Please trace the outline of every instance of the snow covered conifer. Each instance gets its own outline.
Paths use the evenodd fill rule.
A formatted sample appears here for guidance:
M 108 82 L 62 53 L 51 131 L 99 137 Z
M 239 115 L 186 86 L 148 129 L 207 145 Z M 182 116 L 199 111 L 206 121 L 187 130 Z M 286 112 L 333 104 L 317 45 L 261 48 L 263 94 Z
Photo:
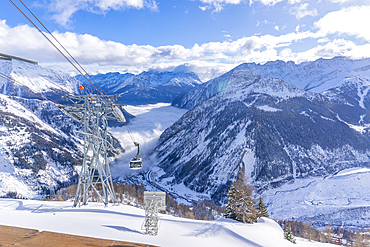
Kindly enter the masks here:
M 252 195 L 254 187 L 247 183 L 247 179 L 245 178 L 243 168 L 242 171 L 239 173 L 237 181 L 234 182 L 229 191 L 227 195 L 228 199 L 228 203 L 225 208 L 224 216 L 227 218 L 231 218 L 244 223 L 252 223 L 256 221 L 257 217 L 257 213 L 253 205 Z
M 266 217 L 268 218 L 269 216 L 266 208 L 264 203 L 263 202 L 261 195 L 259 198 L 259 201 L 257 205 L 257 209 L 256 207 L 258 217 Z
M 293 233 L 290 224 L 285 230 L 284 234 L 284 238 L 293 243 L 296 244 L 296 241 L 295 241 Z
M 236 182 L 233 182 L 232 186 L 231 186 L 229 191 L 227 195 L 228 199 L 228 203 L 225 208 L 224 217 L 226 218 L 235 219 L 236 221 L 235 208 L 236 200 L 235 196 L 237 192 L 236 191 Z

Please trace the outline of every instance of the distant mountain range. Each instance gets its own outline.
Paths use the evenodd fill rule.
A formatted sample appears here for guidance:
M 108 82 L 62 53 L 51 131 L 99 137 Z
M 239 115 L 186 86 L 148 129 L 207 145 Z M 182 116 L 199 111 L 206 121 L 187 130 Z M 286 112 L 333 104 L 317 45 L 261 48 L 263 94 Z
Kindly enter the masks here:
M 194 72 L 161 72 L 150 71 L 144 72 L 138 75 L 134 75 L 129 73 L 123 74 L 117 73 L 97 74 L 90 77 L 108 94 L 120 94 L 123 96 L 117 99 L 119 103 L 134 105 L 141 105 L 158 103 L 160 102 L 171 103 L 176 96 L 189 90 L 202 83 L 201 79 Z M 81 75 L 77 75 L 76 78 L 85 84 L 89 86 L 89 82 Z
M 189 109 L 218 93 L 225 89 L 221 86 L 228 83 L 228 79 L 235 72 L 239 70 L 250 70 L 255 72 L 264 77 L 269 77 L 278 78 L 294 85 L 302 90 L 320 93 L 330 90 L 345 97 L 349 97 L 359 104 L 365 103 L 363 100 L 364 93 L 368 90 L 370 74 L 370 59 L 353 60 L 343 57 L 336 57 L 332 59 L 319 59 L 315 61 L 296 64 L 293 62 L 285 62 L 280 60 L 268 62 L 264 64 L 248 63 L 242 64 L 221 76 L 213 79 L 190 91 L 185 94 L 180 95 L 173 101 L 172 105 L 182 108 Z M 340 93 L 342 87 L 345 92 Z M 355 92 L 358 87 L 360 91 Z

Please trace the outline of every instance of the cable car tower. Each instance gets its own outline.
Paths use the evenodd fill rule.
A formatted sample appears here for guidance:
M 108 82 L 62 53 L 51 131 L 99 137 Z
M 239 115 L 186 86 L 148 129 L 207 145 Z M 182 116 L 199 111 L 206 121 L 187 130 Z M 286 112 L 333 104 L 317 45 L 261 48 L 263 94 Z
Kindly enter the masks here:
M 117 120 L 125 124 L 134 144 L 138 149 L 136 156 L 131 159 L 129 165 L 130 169 L 140 169 L 143 164 L 142 159 L 138 157 L 139 153 L 139 144 L 135 142 L 121 110 L 123 105 L 114 103 L 118 95 L 107 95 L 79 63 L 47 28 L 24 3 L 20 1 L 37 22 L 32 21 L 28 15 L 24 12 L 11 0 L 9 0 L 23 15 L 58 52 L 102 95 L 70 95 L 64 97 L 73 102 L 73 105 L 58 105 L 61 111 L 75 120 L 84 124 L 84 132 L 76 132 L 76 134 L 82 136 L 84 141 L 84 157 L 75 198 L 74 203 L 74 208 L 81 200 L 84 206 L 87 201 L 90 189 L 98 194 L 100 199 L 107 205 L 110 199 L 116 204 L 116 199 L 114 193 L 112 178 L 110 171 L 107 154 L 108 147 L 114 147 L 108 140 L 108 120 Z M 50 37 L 45 35 L 38 23 L 46 30 Z M 81 86 L 78 88 L 82 91 L 84 88 Z M 99 193 L 100 188 L 103 194 Z
M 114 99 L 119 95 L 110 96 L 96 95 L 70 95 L 65 97 L 73 102 L 73 106 L 59 106 L 62 112 L 79 122 L 84 123 L 84 132 L 75 132 L 75 134 L 82 137 L 84 141 L 84 148 L 83 146 L 84 156 L 81 171 L 79 175 L 79 181 L 73 206 L 76 207 L 82 199 L 82 205 L 86 205 L 87 200 L 89 196 L 89 191 L 96 192 L 103 203 L 107 205 L 110 199 L 115 203 L 117 202 L 115 196 L 113 187 L 112 178 L 110 171 L 107 154 L 107 150 L 114 147 L 108 139 L 108 120 L 117 120 L 126 123 L 126 120 L 121 110 L 122 105 L 107 101 L 107 97 Z M 83 90 L 83 87 L 79 89 Z

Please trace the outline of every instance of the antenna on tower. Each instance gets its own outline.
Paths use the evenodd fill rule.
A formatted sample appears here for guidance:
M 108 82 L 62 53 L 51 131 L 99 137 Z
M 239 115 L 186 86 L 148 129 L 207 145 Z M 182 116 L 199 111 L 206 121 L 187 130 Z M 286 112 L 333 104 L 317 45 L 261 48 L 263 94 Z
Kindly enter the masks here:
M 95 191 L 106 206 L 111 199 L 115 203 L 117 202 L 115 197 L 112 179 L 107 154 L 107 150 L 114 147 L 108 140 L 108 120 L 117 120 L 121 122 L 127 122 L 121 110 L 122 105 L 105 101 L 106 96 L 98 95 L 67 95 L 63 96 L 71 101 L 75 104 L 67 106 L 58 106 L 62 111 L 77 121 L 84 123 L 84 131 L 80 132 L 76 131 L 75 134 L 81 136 L 84 141 L 84 155 L 82 167 L 79 176 L 79 181 L 73 206 L 76 207 L 82 200 L 82 205 L 86 205 L 89 195 L 89 191 Z M 119 95 L 111 95 L 107 97 L 115 99 Z

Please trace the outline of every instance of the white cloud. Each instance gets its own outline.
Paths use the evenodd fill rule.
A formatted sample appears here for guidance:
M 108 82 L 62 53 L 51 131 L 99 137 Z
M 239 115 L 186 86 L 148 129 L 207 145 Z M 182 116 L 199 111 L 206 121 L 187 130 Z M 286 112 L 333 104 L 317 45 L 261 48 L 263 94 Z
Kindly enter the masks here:
M 292 4 L 291 5 L 296 3 L 300 3 L 302 1 L 300 0 L 288 0 L 288 4 Z
M 282 50 L 279 54 L 279 56 L 283 58 L 290 57 L 291 57 L 292 52 L 290 48 L 286 48 Z
M 220 4 L 239 4 L 243 1 L 241 0 L 199 0 L 203 3 L 208 4 L 213 4 L 215 3 Z
M 3 53 L 7 53 L 13 55 L 20 56 L 31 59 L 35 59 L 43 61 L 50 61 L 54 62 L 61 61 L 62 58 L 47 42 L 35 28 L 31 28 L 27 25 L 21 25 L 11 28 L 7 25 L 5 20 L 0 20 L 0 49 Z
M 297 53 L 293 53 L 288 60 L 292 60 L 298 62 L 302 62 L 315 60 L 321 58 L 331 58 L 335 56 L 345 56 L 357 59 L 361 58 L 370 57 L 370 44 L 361 45 L 357 45 L 350 41 L 342 39 L 337 39 L 324 45 L 323 46 L 319 45 L 313 48 L 303 52 Z
M 326 43 L 330 41 L 330 39 L 328 38 L 322 38 L 317 41 L 319 43 Z
M 150 165 L 149 158 L 150 153 L 158 143 L 158 140 L 163 131 L 170 126 L 184 114 L 186 110 L 173 107 L 165 103 L 159 103 L 154 105 L 138 106 L 125 106 L 125 110 L 135 115 L 137 117 L 132 120 L 132 124 L 130 126 L 130 132 L 129 134 L 125 127 L 115 127 L 108 129 L 120 142 L 125 151 L 115 162 L 115 165 L 112 166 L 112 173 L 117 176 L 121 174 L 124 175 L 132 174 L 132 170 L 130 170 L 127 165 L 132 157 L 135 156 L 137 149 L 132 143 L 130 135 L 132 134 L 135 140 L 140 143 L 140 154 L 143 159 L 147 161 L 144 165 Z M 125 166 L 118 165 L 123 163 Z
M 314 24 L 318 29 L 322 36 L 329 34 L 344 34 L 351 35 L 363 38 L 370 42 L 370 30 L 368 27 L 368 23 L 370 23 L 370 6 L 356 6 L 347 8 L 337 11 L 331 12 L 327 14 L 322 18 Z
M 283 0 L 250 0 L 250 4 L 251 6 L 254 2 L 258 1 L 265 5 L 272 6 L 280 2 L 285 1 Z
M 308 10 L 308 3 L 304 3 L 296 7 L 292 7 L 290 10 L 290 14 L 295 15 L 297 19 L 300 19 L 306 16 L 317 16 L 318 14 L 316 9 L 314 9 Z
M 275 26 L 274 29 L 278 31 L 279 31 L 279 26 Z
M 236 5 L 241 3 L 243 1 L 241 0 L 199 0 L 204 4 L 206 4 L 206 6 L 199 6 L 199 8 L 203 11 L 207 10 L 208 9 L 214 9 L 213 12 L 219 12 L 223 9 L 225 5 L 230 4 Z
M 203 11 L 207 10 L 209 7 L 210 6 L 199 6 L 199 8 Z
M 354 1 L 355 0 L 327 0 L 334 3 L 342 3 Z
M 370 32 L 366 25 L 370 20 L 370 6 L 362 6 L 349 8 L 327 14 L 314 24 L 318 31 L 300 31 L 301 26 L 297 26 L 294 32 L 276 36 L 256 34 L 248 37 L 244 37 L 233 41 L 229 40 L 222 42 L 212 42 L 197 44 L 190 48 L 186 48 L 180 45 L 171 45 L 154 47 L 150 45 L 126 45 L 117 42 L 101 40 L 97 37 L 88 34 L 82 35 L 69 32 L 64 34 L 72 45 L 76 48 L 92 69 L 91 73 L 105 73 L 111 71 L 138 73 L 149 69 L 170 70 L 185 64 L 206 79 L 214 77 L 229 70 L 240 63 L 247 62 L 263 63 L 268 61 L 280 59 L 287 61 L 291 60 L 297 62 L 310 61 L 322 57 L 330 57 L 341 55 L 357 58 L 364 57 L 370 57 L 370 44 L 357 44 L 349 39 L 354 36 L 370 40 Z M 39 34 L 37 30 L 27 25 L 22 25 L 15 27 L 9 27 L 6 22 L 0 20 L 0 52 L 35 60 L 44 66 L 72 73 L 76 72 L 54 48 Z M 296 52 L 292 44 L 310 40 L 310 48 L 303 51 Z M 81 60 L 69 43 L 65 42 L 62 34 L 55 32 L 54 34 L 79 61 Z M 225 38 L 230 38 L 228 32 L 222 31 Z M 316 43 L 311 42 L 316 39 Z
M 122 10 L 128 8 L 134 8 L 138 9 L 147 8 L 154 10 L 157 10 L 158 8 L 155 0 L 51 0 L 48 4 L 48 8 L 53 14 L 52 18 L 58 23 L 64 26 L 68 26 L 70 22 L 72 17 L 77 11 L 81 10 L 91 12 L 98 14 L 103 14 L 111 10 Z

